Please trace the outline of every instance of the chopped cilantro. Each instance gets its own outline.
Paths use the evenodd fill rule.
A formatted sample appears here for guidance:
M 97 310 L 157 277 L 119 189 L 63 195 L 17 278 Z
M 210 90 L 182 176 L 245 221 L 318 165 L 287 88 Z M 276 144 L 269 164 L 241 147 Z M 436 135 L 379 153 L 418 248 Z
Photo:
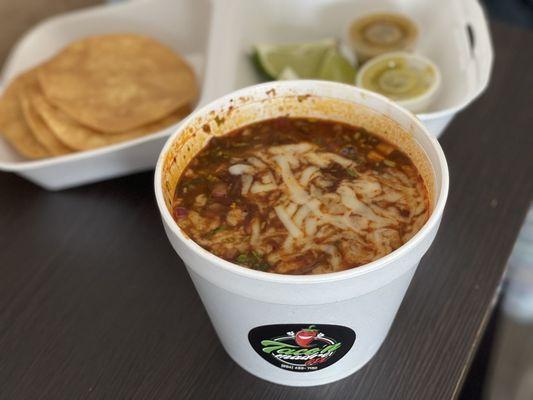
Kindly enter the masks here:
M 260 262 L 262 263 L 255 264 L 253 267 L 254 269 L 262 271 L 267 271 L 270 267 L 270 265 L 266 262 Z
M 221 225 L 207 233 L 206 236 L 208 238 L 210 238 L 216 234 L 226 229 L 226 226 L 222 224 L 223 225 Z
M 245 253 L 241 254 L 236 258 L 236 260 L 237 262 L 245 264 L 248 262 L 248 258 L 247 254 L 243 254 Z
M 352 169 L 348 169 L 350 168 L 346 169 L 347 174 L 353 177 L 358 177 L 358 173 Z
M 263 255 L 253 249 L 250 253 L 242 253 L 235 259 L 237 263 L 243 264 L 253 269 L 262 271 L 266 271 L 270 268 L 270 264 L 264 260 Z

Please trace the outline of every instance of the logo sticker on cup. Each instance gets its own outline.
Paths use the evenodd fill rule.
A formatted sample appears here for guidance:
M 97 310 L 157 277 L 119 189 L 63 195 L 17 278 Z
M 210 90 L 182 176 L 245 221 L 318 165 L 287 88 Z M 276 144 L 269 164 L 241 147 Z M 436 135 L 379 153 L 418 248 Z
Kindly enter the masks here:
M 281 324 L 260 326 L 251 330 L 248 336 L 251 346 L 261 357 L 271 364 L 283 369 L 296 372 L 309 372 L 326 368 L 339 360 L 348 352 L 355 342 L 356 334 L 352 329 L 343 326 L 324 324 Z

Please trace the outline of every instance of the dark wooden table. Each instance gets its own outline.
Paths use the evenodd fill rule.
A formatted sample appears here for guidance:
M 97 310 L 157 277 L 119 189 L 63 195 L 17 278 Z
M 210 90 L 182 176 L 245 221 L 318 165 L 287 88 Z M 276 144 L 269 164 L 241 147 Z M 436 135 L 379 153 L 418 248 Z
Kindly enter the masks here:
M 451 186 L 448 204 L 437 240 L 421 264 L 386 342 L 374 359 L 357 374 L 334 384 L 313 388 L 288 388 L 259 381 L 233 363 L 222 349 L 183 266 L 166 240 L 154 201 L 151 172 L 58 193 L 47 192 L 13 175 L 0 174 L 0 399 L 281 399 L 451 399 L 457 396 L 497 296 L 508 256 L 533 194 L 533 76 L 531 68 L 533 33 L 493 24 L 496 62 L 490 90 L 452 123 L 441 140 L 450 165 Z

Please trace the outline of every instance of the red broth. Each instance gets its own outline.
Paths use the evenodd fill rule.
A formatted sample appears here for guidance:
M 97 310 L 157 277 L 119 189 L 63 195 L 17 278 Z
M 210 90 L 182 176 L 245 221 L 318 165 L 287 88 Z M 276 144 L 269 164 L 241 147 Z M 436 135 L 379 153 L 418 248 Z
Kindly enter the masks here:
M 407 155 L 388 142 L 362 128 L 328 120 L 283 117 L 254 123 L 219 137 L 213 137 L 202 151 L 193 158 L 181 176 L 176 188 L 173 205 L 173 217 L 184 232 L 202 247 L 221 258 L 248 268 L 282 274 L 313 274 L 334 272 L 360 266 L 384 256 L 408 241 L 425 223 L 429 215 L 429 202 L 426 188 L 419 173 Z

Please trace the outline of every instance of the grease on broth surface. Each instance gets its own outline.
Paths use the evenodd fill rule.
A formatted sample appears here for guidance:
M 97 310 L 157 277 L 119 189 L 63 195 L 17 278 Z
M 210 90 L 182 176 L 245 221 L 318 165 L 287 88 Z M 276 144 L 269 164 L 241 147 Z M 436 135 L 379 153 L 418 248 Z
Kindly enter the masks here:
M 283 117 L 251 124 L 220 137 L 213 137 L 204 149 L 192 159 L 178 181 L 172 207 L 173 217 L 184 232 L 205 249 L 224 259 L 252 269 L 283 274 L 313 274 L 333 272 L 357 267 L 382 257 L 404 244 L 422 227 L 429 215 L 428 194 L 422 178 L 409 158 L 399 149 L 377 136 L 361 128 L 329 120 Z

